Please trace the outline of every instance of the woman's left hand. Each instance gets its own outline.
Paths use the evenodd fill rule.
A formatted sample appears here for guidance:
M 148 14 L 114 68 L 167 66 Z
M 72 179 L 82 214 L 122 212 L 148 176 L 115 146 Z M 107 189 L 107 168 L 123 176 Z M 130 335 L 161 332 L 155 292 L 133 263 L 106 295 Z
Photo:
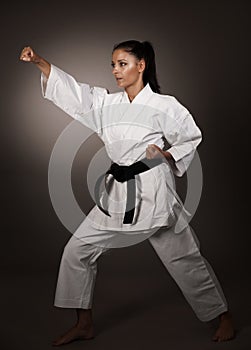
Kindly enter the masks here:
M 165 152 L 161 150 L 161 148 L 154 144 L 149 144 L 146 150 L 146 157 L 147 159 L 160 158 L 165 157 L 164 153 Z

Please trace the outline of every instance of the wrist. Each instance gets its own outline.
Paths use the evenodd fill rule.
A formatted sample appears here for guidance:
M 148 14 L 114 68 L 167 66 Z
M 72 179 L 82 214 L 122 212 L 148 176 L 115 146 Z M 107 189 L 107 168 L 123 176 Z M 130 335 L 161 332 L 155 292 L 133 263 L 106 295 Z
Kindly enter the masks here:
M 43 65 L 44 61 L 43 63 L 44 60 L 40 56 L 36 55 L 33 59 L 33 63 L 37 65 Z
M 175 161 L 171 153 L 167 151 L 162 151 L 162 153 L 167 160 L 170 161 Z

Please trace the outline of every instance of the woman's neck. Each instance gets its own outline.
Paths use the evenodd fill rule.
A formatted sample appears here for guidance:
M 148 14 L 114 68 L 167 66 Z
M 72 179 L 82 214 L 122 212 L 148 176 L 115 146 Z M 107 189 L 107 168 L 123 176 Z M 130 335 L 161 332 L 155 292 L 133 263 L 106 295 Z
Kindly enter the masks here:
M 144 86 L 143 82 L 139 82 L 141 83 L 133 86 L 130 86 L 125 89 L 126 92 L 131 103 L 133 100 L 144 87 Z

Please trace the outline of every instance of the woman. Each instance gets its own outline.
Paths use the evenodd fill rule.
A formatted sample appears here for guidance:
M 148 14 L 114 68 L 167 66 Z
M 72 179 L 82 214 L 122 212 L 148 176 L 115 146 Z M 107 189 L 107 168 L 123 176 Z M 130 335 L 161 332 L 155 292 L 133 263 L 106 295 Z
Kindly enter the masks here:
M 99 195 L 102 176 L 96 189 L 97 204 L 78 228 L 65 247 L 61 262 L 55 298 L 55 306 L 67 308 L 75 308 L 77 313 L 77 324 L 53 342 L 55 346 L 65 344 L 77 339 L 91 339 L 94 335 L 91 309 L 93 292 L 97 269 L 97 259 L 103 253 L 112 248 L 136 243 L 148 238 L 153 247 L 165 266 L 180 288 L 199 319 L 203 321 L 208 321 L 219 317 L 219 325 L 212 340 L 219 341 L 229 340 L 235 336 L 232 321 L 224 295 L 211 267 L 201 255 L 196 237 L 188 223 L 185 211 L 177 195 L 173 195 L 170 173 L 181 177 L 187 169 L 201 140 L 201 133 L 188 110 L 173 97 L 168 95 L 161 95 L 156 75 L 155 56 L 151 43 L 131 40 L 114 45 L 112 56 L 112 71 L 118 86 L 124 90 L 111 95 L 103 88 L 91 87 L 87 84 L 77 83 L 74 78 L 48 62 L 37 54 L 29 47 L 23 48 L 20 59 L 24 61 L 34 63 L 42 73 L 42 87 L 44 97 L 50 100 L 74 118 L 97 132 L 105 144 L 107 152 L 113 163 L 106 176 L 110 189 L 108 199 L 103 190 L 100 200 Z M 182 218 L 178 234 L 175 227 L 180 217 Z M 171 145 L 166 151 L 164 147 L 164 139 Z M 117 205 L 121 199 L 125 199 L 118 211 Z M 115 203 L 110 199 L 114 195 Z

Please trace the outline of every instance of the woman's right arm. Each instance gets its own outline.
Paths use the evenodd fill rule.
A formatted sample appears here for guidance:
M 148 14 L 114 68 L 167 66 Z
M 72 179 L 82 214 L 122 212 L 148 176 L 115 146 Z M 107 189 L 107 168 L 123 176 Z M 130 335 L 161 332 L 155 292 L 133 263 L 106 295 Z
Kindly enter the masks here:
M 89 84 L 77 82 L 75 78 L 47 61 L 35 53 L 31 47 L 24 47 L 20 56 L 20 60 L 33 63 L 39 68 L 42 73 L 41 78 L 42 93 L 43 97 L 51 101 L 66 113 L 86 126 L 94 130 L 99 130 L 100 126 L 99 113 L 93 112 L 100 109 L 103 104 L 104 99 L 107 93 L 106 89 L 98 87 L 91 87 Z M 93 110 L 92 114 L 88 113 Z
M 35 52 L 32 48 L 28 46 L 23 49 L 20 56 L 20 60 L 27 62 L 29 62 L 35 64 L 40 71 L 44 74 L 47 79 L 49 78 L 51 68 L 51 64 L 37 54 Z

